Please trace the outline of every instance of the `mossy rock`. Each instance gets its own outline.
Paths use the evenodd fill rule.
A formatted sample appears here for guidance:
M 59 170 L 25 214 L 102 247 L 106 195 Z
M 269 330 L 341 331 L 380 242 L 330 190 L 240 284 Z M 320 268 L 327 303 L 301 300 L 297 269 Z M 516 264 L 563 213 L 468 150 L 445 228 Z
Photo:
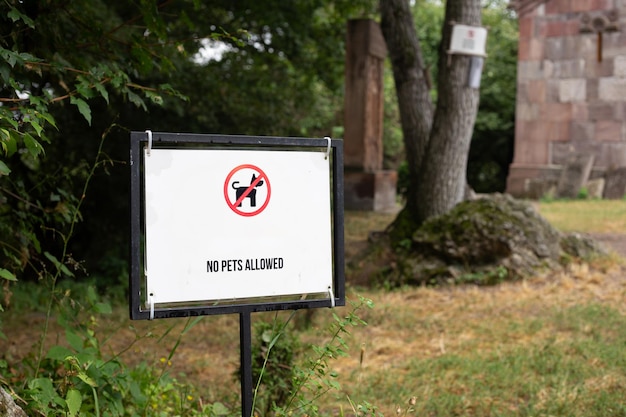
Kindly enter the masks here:
M 541 269 L 559 268 L 563 262 L 575 258 L 587 258 L 604 252 L 597 244 L 584 236 L 563 234 L 550 225 L 529 203 L 501 194 L 493 194 L 459 204 L 447 214 L 430 219 L 414 232 L 411 239 L 406 239 L 392 246 L 390 238 L 380 238 L 360 262 L 370 273 L 369 280 L 390 285 L 453 283 L 464 283 L 493 284 L 509 279 L 514 279 L 529 275 Z
M 428 220 L 414 233 L 412 245 L 414 251 L 439 258 L 449 263 L 480 265 L 492 264 L 515 253 L 523 252 L 525 257 L 531 257 L 537 260 L 549 258 L 559 259 L 561 234 L 536 212 L 532 206 L 522 201 L 516 200 L 507 195 L 495 194 L 495 195 L 461 203 L 447 214 Z

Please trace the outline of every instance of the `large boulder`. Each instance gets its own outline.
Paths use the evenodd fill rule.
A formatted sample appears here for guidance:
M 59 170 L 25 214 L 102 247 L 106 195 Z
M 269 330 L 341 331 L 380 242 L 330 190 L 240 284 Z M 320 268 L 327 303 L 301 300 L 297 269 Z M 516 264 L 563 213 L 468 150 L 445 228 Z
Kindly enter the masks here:
M 430 219 L 414 232 L 411 239 L 397 243 L 393 248 L 387 238 L 379 238 L 366 257 L 359 260 L 353 271 L 357 273 L 366 271 L 377 281 L 392 284 L 432 284 L 445 282 L 491 284 L 507 279 L 516 279 L 546 268 L 550 269 L 557 268 L 571 258 L 585 258 L 604 253 L 597 243 L 581 235 L 566 235 L 553 228 L 529 203 L 501 194 L 493 194 L 460 203 L 447 214 Z M 371 262 L 381 266 L 373 267 Z

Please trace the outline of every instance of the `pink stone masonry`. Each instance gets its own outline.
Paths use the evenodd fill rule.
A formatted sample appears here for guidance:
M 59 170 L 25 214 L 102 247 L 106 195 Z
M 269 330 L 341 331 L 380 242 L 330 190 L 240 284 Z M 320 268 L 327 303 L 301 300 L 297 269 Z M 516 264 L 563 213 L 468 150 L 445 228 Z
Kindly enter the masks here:
M 602 172 L 618 162 L 626 166 L 626 0 L 512 0 L 511 5 L 518 13 L 519 25 L 518 78 L 514 156 L 507 182 L 507 191 L 514 195 L 524 195 L 529 180 L 555 177 L 569 157 L 577 155 L 589 155 L 594 157 L 594 172 Z

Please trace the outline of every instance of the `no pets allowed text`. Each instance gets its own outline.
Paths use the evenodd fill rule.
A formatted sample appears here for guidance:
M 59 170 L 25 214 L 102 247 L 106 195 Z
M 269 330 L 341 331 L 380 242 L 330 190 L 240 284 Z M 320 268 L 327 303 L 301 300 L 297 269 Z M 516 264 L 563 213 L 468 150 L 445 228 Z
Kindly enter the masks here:
M 244 259 L 214 260 L 207 260 L 207 273 L 220 272 L 252 271 L 263 270 L 282 269 L 284 265 L 284 261 L 282 257 L 277 257 L 273 258 L 264 258 Z

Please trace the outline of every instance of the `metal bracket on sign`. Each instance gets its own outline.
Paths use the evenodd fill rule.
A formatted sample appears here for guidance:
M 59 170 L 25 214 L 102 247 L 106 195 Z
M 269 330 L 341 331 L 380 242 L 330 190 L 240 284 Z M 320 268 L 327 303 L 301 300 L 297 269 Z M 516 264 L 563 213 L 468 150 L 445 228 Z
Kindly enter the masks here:
M 327 140 L 327 147 L 325 155 L 325 159 L 328 159 L 330 154 L 331 146 L 331 138 L 327 136 L 323 138 Z
M 145 131 L 147 134 L 148 142 L 146 150 L 147 150 L 147 156 L 150 156 L 150 154 L 152 146 L 153 139 L 153 135 L 151 130 L 147 130 Z
M 148 298 L 148 302 L 150 310 L 149 320 L 154 320 L 154 294 L 152 293 L 151 292 Z

